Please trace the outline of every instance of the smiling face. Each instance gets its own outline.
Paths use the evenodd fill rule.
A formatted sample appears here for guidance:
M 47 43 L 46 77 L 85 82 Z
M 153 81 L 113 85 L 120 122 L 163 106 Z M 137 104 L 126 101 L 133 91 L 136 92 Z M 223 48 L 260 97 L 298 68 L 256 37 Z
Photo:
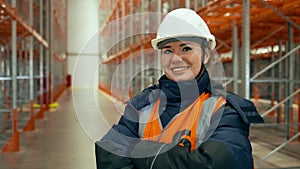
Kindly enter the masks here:
M 162 62 L 162 66 L 165 73 L 168 78 L 175 81 L 185 81 L 194 79 L 198 74 L 201 69 L 202 63 L 202 50 L 200 44 L 196 42 L 188 41 L 177 41 L 173 42 L 170 42 L 166 44 L 162 47 L 162 54 L 161 58 Z

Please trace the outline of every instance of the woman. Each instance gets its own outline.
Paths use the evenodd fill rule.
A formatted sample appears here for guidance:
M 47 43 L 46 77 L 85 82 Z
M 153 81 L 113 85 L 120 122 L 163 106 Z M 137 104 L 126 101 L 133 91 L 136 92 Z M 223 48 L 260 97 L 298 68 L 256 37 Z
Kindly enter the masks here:
M 101 140 L 96 143 L 96 154 L 97 168 L 170 168 L 231 169 L 253 169 L 253 162 L 251 146 L 248 139 L 250 123 L 264 122 L 251 102 L 233 94 L 226 94 L 221 84 L 211 79 L 218 70 L 216 66 L 216 56 L 213 51 L 215 46 L 215 38 L 210 32 L 206 24 L 193 10 L 183 8 L 174 10 L 167 14 L 159 27 L 156 38 L 152 40 L 152 47 L 161 51 L 161 63 L 165 74 L 159 79 L 159 84 L 148 88 L 127 102 L 124 114 L 119 121 Z

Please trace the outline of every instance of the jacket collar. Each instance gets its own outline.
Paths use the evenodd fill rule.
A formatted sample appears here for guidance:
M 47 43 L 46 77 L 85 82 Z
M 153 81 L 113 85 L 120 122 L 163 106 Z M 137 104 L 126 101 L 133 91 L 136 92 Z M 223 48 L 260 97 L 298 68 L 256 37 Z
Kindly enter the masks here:
M 205 70 L 204 72 L 197 76 L 195 80 L 178 82 L 168 79 L 164 74 L 159 80 L 159 87 L 165 96 L 167 100 L 167 102 L 182 102 L 180 101 L 186 102 L 184 101 L 193 102 L 200 95 L 204 92 L 208 90 L 210 87 L 210 81 L 209 76 L 207 71 Z

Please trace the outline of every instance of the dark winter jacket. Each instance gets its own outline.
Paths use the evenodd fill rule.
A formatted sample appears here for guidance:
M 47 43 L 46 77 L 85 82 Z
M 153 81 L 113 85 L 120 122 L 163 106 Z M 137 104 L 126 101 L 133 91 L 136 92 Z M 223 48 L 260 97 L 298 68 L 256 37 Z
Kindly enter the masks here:
M 252 123 L 261 123 L 263 120 L 251 102 L 234 94 L 226 94 L 217 91 L 223 87 L 211 85 L 208 74 L 209 73 L 205 72 L 197 82 L 183 82 L 177 83 L 168 79 L 164 75 L 159 81 L 159 85 L 155 85 L 146 89 L 140 94 L 137 95 L 128 102 L 125 111 L 118 124 L 113 126 L 103 138 L 97 142 L 95 146 L 97 169 L 130 168 L 178 168 L 182 169 L 186 168 L 213 169 L 254 169 L 253 162 L 251 145 L 248 138 L 249 134 L 249 125 Z M 164 101 L 161 108 L 160 120 L 164 126 L 178 113 L 194 102 L 201 93 L 206 92 L 211 92 L 213 87 L 214 90 L 212 94 L 224 95 L 227 101 L 225 105 L 222 109 L 223 113 L 220 121 L 215 121 L 212 117 L 211 124 L 216 123 L 216 127 L 205 141 L 197 150 L 190 152 L 186 147 L 174 146 L 168 149 L 160 143 L 140 140 L 138 132 L 139 126 L 139 112 L 145 107 L 154 102 L 159 98 Z M 131 156 L 132 152 L 137 153 L 149 152 L 155 153 L 164 149 L 167 151 L 156 156 L 154 155 L 135 157 Z

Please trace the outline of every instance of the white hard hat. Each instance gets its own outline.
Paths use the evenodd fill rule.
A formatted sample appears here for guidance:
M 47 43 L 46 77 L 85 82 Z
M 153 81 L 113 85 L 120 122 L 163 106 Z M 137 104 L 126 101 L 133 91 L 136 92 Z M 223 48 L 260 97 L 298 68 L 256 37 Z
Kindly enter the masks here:
M 161 48 L 161 43 L 169 39 L 179 39 L 183 37 L 187 38 L 188 37 L 194 37 L 192 38 L 198 37 L 203 38 L 210 42 L 210 49 L 214 49 L 216 45 L 215 38 L 210 32 L 210 31 L 207 25 L 203 19 L 194 11 L 190 9 L 184 8 L 179 8 L 168 13 L 160 25 L 157 32 L 156 38 L 151 41 L 153 49 L 157 49 Z

